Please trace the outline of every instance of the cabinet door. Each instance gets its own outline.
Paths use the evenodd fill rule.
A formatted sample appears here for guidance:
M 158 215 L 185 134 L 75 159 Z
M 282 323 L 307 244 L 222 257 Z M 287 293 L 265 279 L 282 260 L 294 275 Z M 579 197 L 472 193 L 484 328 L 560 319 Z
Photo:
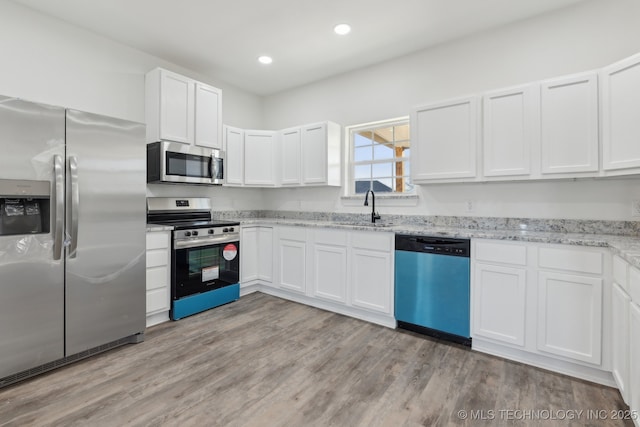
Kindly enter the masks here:
M 258 264 L 258 278 L 263 282 L 267 282 L 271 283 L 273 280 L 273 228 L 269 227 L 258 227 L 258 250 L 257 254 Z
M 258 227 L 242 227 L 241 232 L 241 242 L 242 248 L 241 252 L 240 265 L 241 283 L 253 281 L 258 279 L 258 260 L 259 256 L 258 241 Z
M 225 185 L 242 185 L 244 181 L 244 131 L 240 129 L 231 127 L 225 126 L 225 142 L 224 146 L 225 152 L 225 162 L 224 167 L 225 181 Z
M 475 267 L 472 296 L 473 302 L 473 318 L 472 329 L 475 335 L 485 337 L 515 345 L 524 346 L 525 342 L 526 298 L 526 270 L 521 268 L 506 267 L 477 263 Z
M 490 177 L 497 176 L 509 176 L 528 175 L 531 171 L 531 148 L 536 141 L 538 130 L 539 117 L 537 110 L 539 98 L 534 84 L 521 87 L 508 89 L 490 93 L 483 95 L 483 115 L 484 121 L 483 134 L 484 176 Z
M 219 89 L 199 83 L 195 83 L 195 145 L 212 148 L 221 149 L 222 145 L 221 91 Z
M 146 314 L 150 315 L 170 310 L 170 239 L 171 233 L 168 231 L 155 231 L 146 233 Z
M 539 276 L 538 299 L 538 339 L 537 346 L 538 350 L 597 365 L 601 364 L 602 310 L 602 279 L 597 278 L 540 271 Z
M 293 129 L 288 129 L 281 132 L 281 169 L 282 173 L 281 182 L 282 185 L 301 185 L 301 136 L 299 127 Z
M 325 124 L 319 124 L 301 128 L 301 134 L 302 156 L 302 171 L 304 184 L 323 184 L 327 182 L 327 128 Z
M 630 347 L 630 375 L 629 379 L 630 399 L 629 405 L 631 410 L 636 414 L 640 414 L 640 305 L 638 305 L 638 301 L 635 301 L 630 304 Z M 640 424 L 636 419 L 636 425 Z
M 266 131 L 254 131 L 246 130 L 244 136 L 244 183 L 247 185 L 272 186 L 276 185 L 276 180 L 274 160 L 276 155 L 276 138 L 274 132 Z
M 194 141 L 194 83 L 192 80 L 174 73 L 162 69 L 161 74 L 160 119 L 160 139 L 190 144 Z
M 612 373 L 615 381 L 625 402 L 629 403 L 629 354 L 630 350 L 629 341 L 629 331 L 630 309 L 631 299 L 618 283 L 614 283 L 612 295 Z
M 341 303 L 347 303 L 347 286 L 348 280 L 347 271 L 348 253 L 347 249 L 348 241 L 348 233 L 341 230 L 332 230 L 316 229 L 314 234 L 313 245 L 312 263 L 310 267 L 313 285 L 313 295 L 316 297 Z
M 304 228 L 296 228 L 282 227 L 278 232 L 279 278 L 278 286 L 282 288 L 302 293 L 306 293 L 306 234 Z
M 473 97 L 425 106 L 417 109 L 411 114 L 411 163 L 412 177 L 413 181 L 437 180 L 455 178 L 472 178 L 476 177 L 478 130 L 478 115 L 477 98 Z
M 603 88 L 602 94 L 603 132 L 603 170 L 616 170 L 640 167 L 640 121 L 637 114 L 640 109 L 640 55 L 634 56 L 603 69 L 601 76 Z
M 598 95 L 597 74 L 592 73 L 552 80 L 541 83 L 541 174 L 581 172 L 593 172 L 598 171 Z
M 350 257 L 351 275 L 350 285 L 351 289 L 351 305 L 364 308 L 386 314 L 391 314 L 391 310 L 392 304 L 391 297 L 393 285 L 393 272 L 391 256 L 391 252 L 381 252 L 358 248 L 352 248 Z

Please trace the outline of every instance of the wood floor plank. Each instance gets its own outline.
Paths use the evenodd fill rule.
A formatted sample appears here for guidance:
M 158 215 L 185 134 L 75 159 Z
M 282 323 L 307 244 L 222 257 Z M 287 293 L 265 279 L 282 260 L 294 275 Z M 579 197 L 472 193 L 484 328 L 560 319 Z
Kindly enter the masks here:
M 404 331 L 398 331 L 255 292 L 236 302 L 174 322 L 167 322 L 148 329 L 143 343 L 125 346 L 0 390 L 0 426 L 222 426 L 243 427 L 336 426 L 397 427 L 467 425 L 580 425 L 633 426 L 629 420 L 567 420 L 543 421 L 500 418 L 499 410 L 604 410 L 607 414 L 626 407 L 616 390 L 472 351 L 467 348 Z M 487 414 L 493 411 L 495 419 L 479 420 L 459 416 L 461 410 Z

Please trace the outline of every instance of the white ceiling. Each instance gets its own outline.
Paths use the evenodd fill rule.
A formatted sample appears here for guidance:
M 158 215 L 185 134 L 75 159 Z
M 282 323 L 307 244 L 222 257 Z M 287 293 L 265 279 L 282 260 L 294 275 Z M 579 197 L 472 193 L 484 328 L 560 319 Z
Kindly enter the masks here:
M 441 43 L 574 4 L 585 0 L 11 0 L 17 3 L 45 13 L 197 72 L 229 83 L 256 94 L 267 95 L 407 54 Z M 347 37 L 333 34 L 333 25 L 343 22 L 351 24 L 354 30 Z M 264 54 L 274 57 L 274 63 L 267 66 L 257 63 L 257 57 Z

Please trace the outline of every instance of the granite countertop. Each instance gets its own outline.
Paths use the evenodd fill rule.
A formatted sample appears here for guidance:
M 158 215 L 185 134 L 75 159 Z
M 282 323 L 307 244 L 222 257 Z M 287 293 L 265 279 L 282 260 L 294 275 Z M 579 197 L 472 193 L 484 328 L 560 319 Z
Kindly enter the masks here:
M 389 232 L 400 234 L 412 234 L 472 239 L 476 238 L 556 244 L 610 248 L 614 254 L 619 255 L 631 264 L 640 268 L 640 238 L 615 235 L 579 233 L 545 232 L 535 231 L 502 229 L 502 230 L 437 227 L 427 225 L 401 224 L 396 224 L 381 222 L 374 225 L 366 222 L 341 222 L 298 219 L 266 218 L 241 219 L 241 225 L 284 225 L 368 231 Z

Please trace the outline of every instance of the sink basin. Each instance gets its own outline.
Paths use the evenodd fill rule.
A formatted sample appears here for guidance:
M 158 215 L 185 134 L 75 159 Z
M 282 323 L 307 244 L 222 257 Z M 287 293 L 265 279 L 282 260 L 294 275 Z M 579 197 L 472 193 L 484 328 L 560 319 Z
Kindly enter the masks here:
M 383 228 L 392 226 L 394 224 L 385 223 L 381 223 L 361 222 L 335 222 L 335 224 L 349 226 L 367 227 L 374 228 Z

